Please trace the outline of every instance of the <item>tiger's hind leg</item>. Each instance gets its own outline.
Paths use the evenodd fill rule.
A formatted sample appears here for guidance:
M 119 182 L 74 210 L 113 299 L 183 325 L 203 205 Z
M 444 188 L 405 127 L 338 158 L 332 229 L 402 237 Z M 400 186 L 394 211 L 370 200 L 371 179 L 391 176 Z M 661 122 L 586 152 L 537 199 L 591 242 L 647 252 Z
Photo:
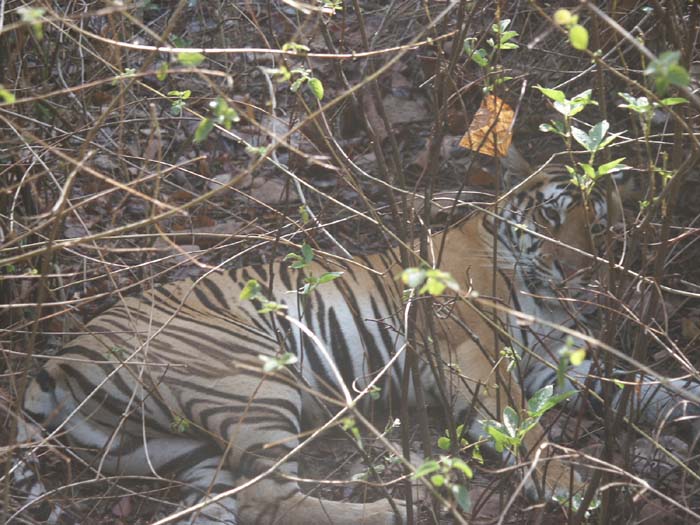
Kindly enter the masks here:
M 182 483 L 180 509 L 186 508 L 203 499 L 235 486 L 234 476 L 225 469 L 218 468 L 222 463 L 221 450 L 206 436 L 190 433 L 178 433 L 170 428 L 170 414 L 158 412 L 152 400 L 135 403 L 136 409 L 127 419 L 109 418 L 108 403 L 86 404 L 80 411 L 73 396 L 68 394 L 67 382 L 60 368 L 48 364 L 29 385 L 24 399 L 24 411 L 53 431 L 60 423 L 65 438 L 78 454 L 102 474 L 142 476 L 173 476 Z M 32 469 L 35 458 L 30 454 L 18 461 L 13 470 L 14 488 L 27 499 L 27 504 L 38 503 L 47 491 Z M 205 525 L 236 525 L 236 505 L 234 497 L 224 499 L 178 521 L 178 525 L 194 523 Z M 24 444 L 41 441 L 41 431 L 22 420 L 18 426 L 17 443 Z M 68 510 L 53 505 L 48 523 L 53 523 Z M 120 404 L 112 399 L 112 405 L 119 408 Z M 41 514 L 47 514 L 42 507 Z
M 148 437 L 146 443 L 137 436 L 133 436 L 111 440 L 112 449 L 105 452 L 107 443 L 101 446 L 102 472 L 111 474 L 148 476 L 155 474 L 173 477 L 181 484 L 178 511 L 184 510 L 204 500 L 236 486 L 235 476 L 227 470 L 218 447 L 204 436 L 191 435 L 161 434 Z M 188 514 L 174 523 L 178 525 L 238 525 L 236 496 L 230 496 L 210 504 L 202 509 Z M 88 459 L 95 460 L 96 456 Z
M 218 379 L 216 388 L 198 392 L 196 399 L 202 408 L 191 413 L 197 424 L 221 438 L 223 449 L 227 450 L 226 459 L 228 471 L 239 473 L 238 485 L 241 489 L 236 496 L 239 506 L 238 518 L 241 525 L 393 525 L 404 522 L 405 510 L 400 502 L 398 517 L 386 499 L 367 504 L 333 501 L 307 495 L 301 492 L 297 482 L 298 468 L 297 458 L 293 453 L 286 461 L 280 461 L 299 445 L 301 409 L 301 395 L 296 385 L 268 376 L 239 374 Z M 264 477 L 248 486 L 244 484 L 260 475 Z
M 185 508 L 189 508 L 206 499 L 231 489 L 236 486 L 236 480 L 230 472 L 221 468 L 222 459 L 220 455 L 216 455 L 204 459 L 181 471 L 177 474 L 176 479 L 182 483 L 182 504 Z M 236 525 L 238 522 L 236 518 L 238 507 L 235 494 L 207 505 L 202 509 L 193 512 L 175 523 L 179 525 Z

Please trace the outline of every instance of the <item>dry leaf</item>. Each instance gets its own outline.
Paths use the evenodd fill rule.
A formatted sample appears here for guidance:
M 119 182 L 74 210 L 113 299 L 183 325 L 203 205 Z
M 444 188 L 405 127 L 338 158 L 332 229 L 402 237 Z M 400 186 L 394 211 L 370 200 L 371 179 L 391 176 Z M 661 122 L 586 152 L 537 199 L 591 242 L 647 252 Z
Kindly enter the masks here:
M 384 124 L 383 120 L 380 116 L 372 97 L 366 94 L 362 98 L 363 109 L 364 109 L 367 120 L 374 133 L 376 140 L 381 143 L 389 136 L 389 134 Z
M 266 180 L 260 185 L 256 185 L 247 192 L 251 197 L 271 206 L 288 202 L 295 199 L 295 195 L 290 195 L 286 184 L 275 179 L 272 179 Z
M 682 334 L 685 339 L 692 340 L 700 337 L 700 320 L 696 319 L 685 318 L 681 320 Z
M 216 223 L 215 219 L 208 215 L 199 213 L 192 217 L 192 223 L 193 227 L 198 228 L 210 228 L 215 227 Z
M 127 517 L 132 514 L 133 508 L 130 496 L 126 496 L 121 498 L 113 505 L 112 510 L 112 514 L 117 517 Z
M 422 100 L 409 98 L 391 93 L 385 96 L 382 101 L 387 119 L 392 127 L 426 121 L 430 119 L 431 115 L 426 105 Z
M 495 187 L 495 177 L 493 173 L 490 173 L 482 168 L 472 166 L 467 175 L 468 184 L 475 186 Z
M 460 146 L 473 150 L 485 155 L 496 157 L 505 157 L 512 140 L 512 126 L 514 118 L 514 112 L 504 101 L 493 95 L 485 95 L 481 105 L 474 117 L 468 130 L 460 142 Z

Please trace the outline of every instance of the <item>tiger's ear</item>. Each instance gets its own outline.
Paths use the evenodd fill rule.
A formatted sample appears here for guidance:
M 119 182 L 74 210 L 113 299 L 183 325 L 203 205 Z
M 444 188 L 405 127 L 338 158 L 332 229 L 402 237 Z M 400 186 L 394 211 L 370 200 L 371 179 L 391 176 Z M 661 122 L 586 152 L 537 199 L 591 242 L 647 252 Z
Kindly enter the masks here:
M 501 158 L 501 162 L 503 167 L 503 176 L 506 189 L 509 189 L 521 182 L 532 173 L 532 168 L 530 165 L 512 143 L 507 152 L 506 156 Z

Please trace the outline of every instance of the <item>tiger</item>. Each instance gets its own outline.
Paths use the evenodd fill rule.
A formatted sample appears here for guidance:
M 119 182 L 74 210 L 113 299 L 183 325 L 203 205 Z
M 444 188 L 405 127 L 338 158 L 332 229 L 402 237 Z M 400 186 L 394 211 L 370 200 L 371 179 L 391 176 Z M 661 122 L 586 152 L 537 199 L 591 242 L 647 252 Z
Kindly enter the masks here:
M 560 348 L 586 348 L 584 314 L 577 315 L 571 301 L 559 300 L 562 287 L 587 288 L 587 271 L 604 233 L 621 219 L 622 207 L 618 194 L 609 197 L 598 185 L 584 195 L 562 168 L 535 169 L 512 147 L 503 163 L 508 180 L 518 181 L 506 199 L 493 206 L 484 206 L 443 231 L 430 236 L 425 264 L 445 272 L 459 285 L 429 299 L 435 315 L 431 339 L 420 331 L 428 310 L 417 306 L 425 297 L 406 294 L 398 246 L 381 253 L 355 256 L 352 261 L 336 258 L 315 259 L 295 270 L 287 260 L 229 270 L 155 286 L 140 295 L 127 297 L 88 323 L 86 331 L 71 341 L 30 380 L 23 401 L 23 412 L 52 434 L 61 433 L 75 452 L 102 474 L 173 476 L 182 486 L 181 507 L 176 524 L 389 524 L 405 522 L 407 510 L 403 501 L 340 502 L 305 494 L 299 489 L 297 452 L 306 428 L 323 429 L 337 423 L 337 416 L 350 408 L 367 415 L 373 405 L 389 406 L 401 396 L 407 341 L 404 315 L 407 307 L 416 307 L 416 341 L 429 341 L 430 347 L 417 348 L 419 376 L 426 406 L 447 402 L 456 422 L 470 420 L 466 433 L 475 439 L 484 435 L 484 422 L 506 406 L 520 407 L 543 386 L 555 384 Z M 584 481 L 564 462 L 543 455 L 535 471 L 547 495 L 582 491 Z M 697 384 L 675 379 L 662 389 L 640 381 L 638 394 L 645 404 L 644 418 L 653 422 L 663 411 L 675 408 L 679 389 L 698 391 Z M 593 362 L 588 358 L 571 367 L 560 390 L 602 392 L 601 382 L 588 378 Z M 15 468 L 15 485 L 37 499 L 44 490 L 26 459 Z M 547 434 L 539 423 L 523 439 L 523 449 L 531 454 L 546 442 Z M 507 344 L 516 352 L 515 367 L 495 351 Z M 430 365 L 436 359 L 448 372 L 440 385 Z M 17 443 L 32 439 L 31 425 L 20 424 Z M 262 361 L 277 363 L 281 355 L 294 356 L 288 363 L 265 370 Z M 415 407 L 419 400 L 411 376 L 408 402 Z M 242 299 L 252 282 L 259 290 L 251 299 Z M 318 285 L 318 276 L 330 274 L 337 277 Z M 264 312 L 271 300 L 278 310 Z M 174 428 L 173 421 L 188 422 L 181 428 Z M 621 393 L 614 393 L 616 407 Z

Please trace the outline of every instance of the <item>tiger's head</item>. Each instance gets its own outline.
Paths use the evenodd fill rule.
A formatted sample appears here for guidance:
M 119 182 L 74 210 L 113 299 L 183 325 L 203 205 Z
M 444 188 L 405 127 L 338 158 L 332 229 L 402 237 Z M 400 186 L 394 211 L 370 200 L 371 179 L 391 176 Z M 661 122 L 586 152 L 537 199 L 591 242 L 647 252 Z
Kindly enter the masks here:
M 507 156 L 503 161 L 506 180 L 514 186 L 514 191 L 505 201 L 497 214 L 502 218 L 497 227 L 499 241 L 508 249 L 520 271 L 527 287 L 533 293 L 542 293 L 564 284 L 582 285 L 587 281 L 593 261 L 589 254 L 597 254 L 600 250 L 606 231 L 620 220 L 622 215 L 622 206 L 617 192 L 613 192 L 612 202 L 609 206 L 603 184 L 598 184 L 587 195 L 572 182 L 571 176 L 563 165 L 550 165 L 536 172 L 512 146 Z

